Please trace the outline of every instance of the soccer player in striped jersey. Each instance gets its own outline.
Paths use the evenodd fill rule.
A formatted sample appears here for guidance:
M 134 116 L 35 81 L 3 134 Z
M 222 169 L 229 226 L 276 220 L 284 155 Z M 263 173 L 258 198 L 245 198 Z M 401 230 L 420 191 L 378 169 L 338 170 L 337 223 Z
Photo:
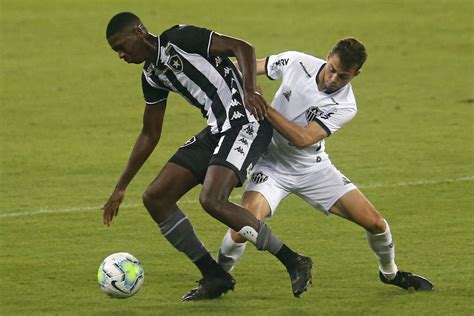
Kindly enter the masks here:
M 307 289 L 311 281 L 311 259 L 294 252 L 272 233 L 269 227 L 244 208 L 229 201 L 229 197 L 234 187 L 242 185 L 271 140 L 273 129 L 264 118 L 268 106 L 260 94 L 255 91 L 255 53 L 253 47 L 244 41 L 214 32 L 204 28 L 182 25 L 172 27 L 158 36 L 149 33 L 138 17 L 132 13 L 123 12 L 114 16 L 108 23 L 106 35 L 109 44 L 119 57 L 129 63 L 144 64 L 141 80 L 145 104 L 142 130 L 137 139 L 127 164 L 119 179 L 113 192 L 103 207 L 103 223 L 109 225 L 117 214 L 128 185 L 159 142 L 169 91 L 181 94 L 190 104 L 198 108 L 207 121 L 207 127 L 184 144 L 169 161 L 143 194 L 143 203 L 167 240 L 178 250 L 185 253 L 203 274 L 198 286 L 182 297 L 183 301 L 192 300 L 213 299 L 234 288 L 235 281 L 212 257 L 198 238 L 189 220 L 177 204 L 178 200 L 192 188 L 201 183 L 200 203 L 208 213 L 256 245 L 257 249 L 269 251 L 285 265 L 290 276 L 293 294 L 298 297 Z M 242 73 L 231 63 L 230 56 L 237 58 Z
M 282 79 L 281 85 L 276 93 L 272 103 L 275 109 L 269 108 L 266 116 L 275 129 L 272 141 L 267 150 L 254 168 L 253 174 L 242 199 L 242 205 L 251 211 L 261 220 L 273 215 L 281 201 L 290 194 L 296 194 L 312 206 L 329 215 L 331 213 L 354 222 L 365 229 L 368 242 L 377 257 L 379 265 L 379 276 L 382 282 L 395 285 L 405 289 L 428 291 L 432 289 L 432 284 L 424 278 L 407 272 L 400 271 L 395 263 L 395 251 L 388 223 L 353 183 L 340 172 L 331 162 L 325 150 L 325 139 L 334 133 L 353 118 L 357 111 L 356 101 L 350 82 L 358 74 L 367 57 L 365 47 L 353 37 L 339 41 L 324 60 L 303 53 L 291 51 L 269 56 L 265 59 L 257 60 L 257 73 L 267 75 L 270 80 Z M 243 253 L 246 241 L 233 231 L 229 231 L 225 236 L 218 254 L 218 262 L 230 272 Z

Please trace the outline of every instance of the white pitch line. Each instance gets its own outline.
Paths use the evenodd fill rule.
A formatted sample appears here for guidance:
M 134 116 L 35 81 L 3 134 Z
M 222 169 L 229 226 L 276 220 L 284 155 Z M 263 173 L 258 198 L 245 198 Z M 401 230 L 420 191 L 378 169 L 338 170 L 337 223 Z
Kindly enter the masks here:
M 474 176 L 466 176 L 462 177 L 449 179 L 421 180 L 408 182 L 388 183 L 384 184 L 380 183 L 363 185 L 358 185 L 358 188 L 366 189 L 386 188 L 425 185 L 431 185 L 447 183 L 470 181 L 474 181 Z M 17 212 L 0 211 L 0 218 L 18 217 L 25 216 L 31 216 L 43 214 L 50 214 L 65 213 L 87 211 L 100 211 L 101 207 L 99 206 L 88 206 L 86 207 L 79 207 L 56 209 L 49 209 L 48 207 L 32 210 Z M 143 204 L 126 204 L 121 206 L 122 209 L 143 207 Z M 199 203 L 196 200 L 184 199 L 178 203 L 181 204 Z M 231 200 L 237 200 L 241 198 L 241 195 L 231 196 Z

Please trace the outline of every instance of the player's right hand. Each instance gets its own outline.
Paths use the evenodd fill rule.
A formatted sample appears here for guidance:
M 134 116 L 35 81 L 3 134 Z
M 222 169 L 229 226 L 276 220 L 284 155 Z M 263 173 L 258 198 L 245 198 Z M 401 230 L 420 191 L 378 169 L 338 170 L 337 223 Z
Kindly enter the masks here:
M 119 207 L 125 196 L 125 190 L 115 189 L 114 191 L 102 208 L 103 212 L 103 224 L 109 226 L 110 226 L 111 223 L 113 218 L 114 217 L 118 215 Z
M 266 101 L 260 93 L 256 91 L 249 91 L 244 93 L 245 101 L 245 105 L 248 110 L 259 120 L 263 120 L 265 117 L 267 109 L 268 106 Z

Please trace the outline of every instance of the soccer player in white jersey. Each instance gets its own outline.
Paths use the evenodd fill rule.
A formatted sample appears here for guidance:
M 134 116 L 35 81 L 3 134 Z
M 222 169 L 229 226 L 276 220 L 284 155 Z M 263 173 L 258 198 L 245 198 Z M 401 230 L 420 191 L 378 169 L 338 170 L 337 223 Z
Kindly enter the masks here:
M 358 224 L 365 229 L 368 242 L 378 259 L 380 280 L 385 283 L 419 291 L 432 291 L 432 284 L 424 278 L 411 273 L 398 270 L 395 260 L 394 244 L 388 223 L 353 183 L 332 164 L 325 150 L 325 139 L 338 130 L 355 116 L 357 109 L 356 102 L 350 82 L 358 74 L 368 55 L 362 43 L 353 38 L 346 38 L 338 42 L 324 60 L 299 52 L 290 51 L 257 60 L 257 74 L 266 74 L 270 80 L 282 79 L 281 84 L 272 102 L 273 108 L 268 109 L 266 117 L 275 129 L 271 143 L 253 170 L 253 174 L 242 198 L 242 206 L 251 211 L 258 218 L 262 220 L 274 214 L 280 202 L 290 194 L 296 194 L 312 206 L 328 214 L 332 213 Z M 245 240 L 230 229 L 225 236 L 219 250 L 218 261 L 227 271 L 231 271 L 244 252 Z

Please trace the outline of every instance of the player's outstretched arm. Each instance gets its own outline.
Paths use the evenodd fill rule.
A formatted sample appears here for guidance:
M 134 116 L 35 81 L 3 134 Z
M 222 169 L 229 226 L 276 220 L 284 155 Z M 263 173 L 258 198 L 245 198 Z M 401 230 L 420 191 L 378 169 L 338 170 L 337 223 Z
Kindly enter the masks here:
M 327 132 L 319 125 L 317 123 L 313 122 L 308 123 L 306 126 L 301 126 L 287 119 L 273 108 L 269 107 L 267 113 L 266 117 L 267 119 L 277 131 L 299 149 L 302 149 L 312 145 L 328 136 Z
M 262 75 L 266 74 L 265 66 L 266 60 L 266 58 L 262 59 L 257 59 L 256 62 L 256 75 Z M 236 67 L 240 70 L 240 67 L 237 61 L 233 62 Z M 261 92 L 257 90 L 260 94 Z
M 103 223 L 108 226 L 111 224 L 113 217 L 118 216 L 119 207 L 125 196 L 126 188 L 153 151 L 159 141 L 161 134 L 164 115 L 166 107 L 166 101 L 153 105 L 146 105 L 143 117 L 143 127 L 136 141 L 127 164 L 119 179 L 113 192 L 103 207 Z
M 209 50 L 209 55 L 220 56 L 236 57 L 240 69 L 242 73 L 243 78 L 245 105 L 250 112 L 259 119 L 263 120 L 266 113 L 267 105 L 260 94 L 256 90 L 256 60 L 254 47 L 247 42 L 239 39 L 217 33 L 213 33 L 211 43 Z

